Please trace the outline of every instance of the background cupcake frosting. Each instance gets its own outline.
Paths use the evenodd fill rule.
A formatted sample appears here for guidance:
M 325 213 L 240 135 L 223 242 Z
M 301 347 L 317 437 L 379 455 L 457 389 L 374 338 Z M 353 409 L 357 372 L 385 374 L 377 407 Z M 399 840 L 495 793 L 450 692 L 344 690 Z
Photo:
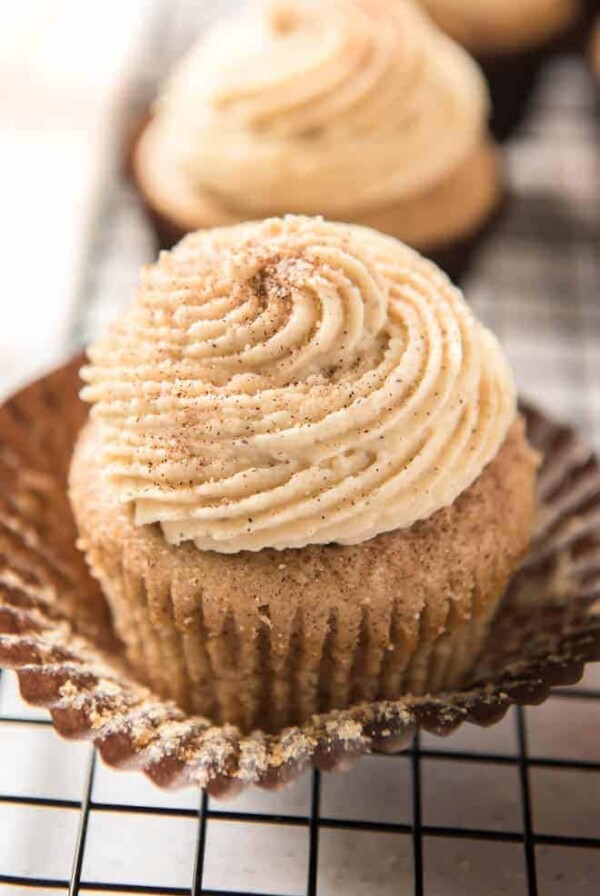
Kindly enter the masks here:
M 450 175 L 474 152 L 484 137 L 488 108 L 486 89 L 475 64 L 463 51 L 432 27 L 424 12 L 405 0 L 335 0 L 324 4 L 314 0 L 271 0 L 253 5 L 244 16 L 214 28 L 177 68 L 159 101 L 141 153 L 169 182 L 169 190 L 177 192 L 175 181 L 180 180 L 179 197 L 191 217 L 199 212 L 195 204 L 210 202 L 223 223 L 241 217 L 252 218 L 286 211 L 348 218 L 420 193 Z
M 133 307 L 109 333 L 92 346 L 83 397 L 94 404 L 92 415 L 101 432 L 107 474 L 123 501 L 135 501 L 137 524 L 159 522 L 171 544 L 193 539 L 198 547 L 222 552 L 297 547 L 312 543 L 357 543 L 432 515 L 466 490 L 497 453 L 515 416 L 515 389 L 509 369 L 495 338 L 474 319 L 461 295 L 439 271 L 397 241 L 361 227 L 330 224 L 318 219 L 290 217 L 192 235 L 147 271 Z

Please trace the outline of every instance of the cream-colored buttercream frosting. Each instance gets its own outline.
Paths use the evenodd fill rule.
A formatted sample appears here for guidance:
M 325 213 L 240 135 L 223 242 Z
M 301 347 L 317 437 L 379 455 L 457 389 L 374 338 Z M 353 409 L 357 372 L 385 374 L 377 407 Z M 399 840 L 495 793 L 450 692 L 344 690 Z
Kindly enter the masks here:
M 190 196 L 200 195 L 237 219 L 289 212 L 337 216 L 350 219 L 380 206 L 418 195 L 451 175 L 485 139 L 488 104 L 485 83 L 474 61 L 435 27 L 413 0 L 263 0 L 252 5 L 245 16 L 213 28 L 172 74 L 138 148 L 138 165 L 177 183 L 185 183 Z
M 396 240 L 364 227 L 327 223 L 322 218 L 287 217 L 191 234 L 147 269 L 132 307 L 109 332 L 90 347 L 83 398 L 93 404 L 92 421 L 101 428 L 104 471 L 124 502 L 134 502 L 137 524 L 160 523 L 169 543 L 193 540 L 198 547 L 226 553 L 267 548 L 297 548 L 313 543 L 353 544 L 431 516 L 468 488 L 497 453 L 515 416 L 515 388 L 506 360 L 494 337 L 475 319 L 458 289 L 432 264 Z
M 513 52 L 536 46 L 559 35 L 575 23 L 582 13 L 582 0 L 420 0 L 438 25 L 452 37 L 474 53 Z

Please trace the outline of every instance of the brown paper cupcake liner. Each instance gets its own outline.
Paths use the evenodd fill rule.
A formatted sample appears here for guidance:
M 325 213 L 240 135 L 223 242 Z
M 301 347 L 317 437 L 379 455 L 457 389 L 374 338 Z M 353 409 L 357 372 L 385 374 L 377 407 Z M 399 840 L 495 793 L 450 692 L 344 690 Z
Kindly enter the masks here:
M 108 765 L 142 770 L 155 783 L 167 787 L 197 784 L 215 795 L 231 794 L 251 784 L 272 788 L 286 784 L 310 765 L 327 770 L 344 768 L 364 752 L 401 750 L 417 728 L 445 735 L 467 720 L 485 726 L 501 719 L 511 704 L 541 703 L 553 685 L 576 682 L 586 662 L 600 659 L 600 466 L 591 451 L 569 428 L 557 425 L 535 410 L 524 408 L 531 442 L 545 456 L 539 475 L 539 512 L 535 537 L 527 558 L 504 598 L 468 689 L 361 705 L 313 717 L 308 723 L 270 735 L 259 731 L 245 736 L 233 725 L 215 726 L 205 718 L 185 714 L 173 701 L 162 700 L 130 675 L 111 625 L 106 603 L 75 544 L 76 535 L 66 491 L 66 477 L 73 443 L 86 414 L 77 396 L 79 359 L 24 389 L 0 408 L 0 663 L 16 670 L 24 699 L 49 708 L 55 728 L 65 737 L 92 739 Z

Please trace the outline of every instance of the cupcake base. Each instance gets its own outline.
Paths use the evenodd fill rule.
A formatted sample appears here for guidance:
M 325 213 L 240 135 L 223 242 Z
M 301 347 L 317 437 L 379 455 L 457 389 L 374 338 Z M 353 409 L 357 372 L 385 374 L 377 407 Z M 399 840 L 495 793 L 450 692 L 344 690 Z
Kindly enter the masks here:
M 395 752 L 404 747 L 416 728 L 447 735 L 465 721 L 487 726 L 502 718 L 511 704 L 539 704 L 554 685 L 577 682 L 587 661 L 600 660 L 600 465 L 590 450 L 571 430 L 525 408 L 529 441 L 545 456 L 538 478 L 539 513 L 536 536 L 520 573 L 503 599 L 494 624 L 494 632 L 472 674 L 476 683 L 468 690 L 440 693 L 436 698 L 408 696 L 396 701 L 367 702 L 348 711 L 333 711 L 272 735 L 257 732 L 245 737 L 234 726 L 216 726 L 207 719 L 191 715 L 142 686 L 123 664 L 123 652 L 115 642 L 104 601 L 73 543 L 73 522 L 66 492 L 66 473 L 75 439 L 85 416 L 78 394 L 80 359 L 26 388 L 0 408 L 0 467 L 3 485 L 0 515 L 5 567 L 0 596 L 0 665 L 16 669 L 24 699 L 50 710 L 54 726 L 64 737 L 92 739 L 109 766 L 140 770 L 161 787 L 203 786 L 214 796 L 232 795 L 251 784 L 271 789 L 286 785 L 310 765 L 327 770 L 347 768 L 349 763 L 371 751 Z M 73 602 L 67 581 L 77 581 Z
M 103 478 L 98 461 L 98 433 L 93 424 L 86 427 L 76 447 L 70 478 L 70 493 L 80 532 L 80 544 L 111 606 L 117 629 L 135 673 L 163 697 L 175 700 L 184 709 L 247 729 L 274 730 L 304 722 L 314 714 L 379 699 L 393 700 L 406 693 L 416 695 L 464 686 L 482 647 L 499 600 L 528 543 L 532 523 L 535 460 L 517 420 L 497 457 L 453 504 L 407 530 L 397 530 L 354 546 L 314 545 L 297 550 L 246 552 L 229 555 L 197 550 L 192 543 L 169 546 L 158 527 L 136 527 L 131 507 L 121 505 Z

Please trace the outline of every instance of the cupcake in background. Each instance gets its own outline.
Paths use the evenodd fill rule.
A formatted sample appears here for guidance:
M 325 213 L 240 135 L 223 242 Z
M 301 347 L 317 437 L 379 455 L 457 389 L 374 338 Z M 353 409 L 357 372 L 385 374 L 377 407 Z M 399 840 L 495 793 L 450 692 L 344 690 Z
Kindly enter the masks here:
M 488 131 L 489 99 L 482 74 L 467 53 L 439 30 L 413 0 L 265 0 L 251 6 L 243 17 L 222 23 L 209 31 L 174 71 L 133 149 L 133 178 L 155 222 L 161 246 L 170 246 L 187 231 L 287 213 L 316 214 L 371 226 L 395 236 L 437 261 L 455 279 L 461 275 L 478 240 L 489 228 L 501 204 L 503 181 L 497 153 Z
M 508 137 L 522 121 L 542 66 L 553 53 L 580 40 L 587 29 L 592 7 L 598 0 L 420 0 L 439 27 L 471 53 L 480 64 L 489 84 L 493 110 L 491 124 L 492 131 L 496 139 L 502 140 Z

